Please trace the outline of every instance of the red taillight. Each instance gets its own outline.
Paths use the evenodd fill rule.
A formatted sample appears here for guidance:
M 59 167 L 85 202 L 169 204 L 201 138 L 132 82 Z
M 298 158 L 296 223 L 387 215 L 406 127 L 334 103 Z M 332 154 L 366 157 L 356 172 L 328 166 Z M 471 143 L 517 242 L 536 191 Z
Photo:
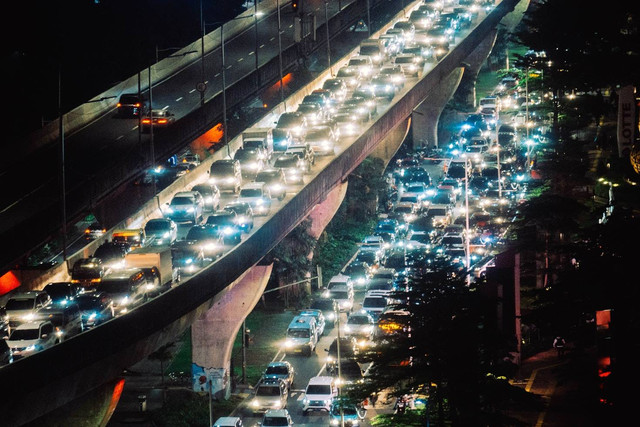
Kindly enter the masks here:
M 134 107 L 138 108 L 142 105 L 140 103 L 136 103 L 135 105 L 134 103 Z
M 119 108 L 123 105 L 122 104 L 118 102 L 117 105 L 118 109 Z
M 142 123 L 145 124 L 150 124 L 151 122 L 151 120 L 149 119 L 142 119 Z
M 159 124 L 166 124 L 168 122 L 167 119 L 158 119 L 157 122 Z

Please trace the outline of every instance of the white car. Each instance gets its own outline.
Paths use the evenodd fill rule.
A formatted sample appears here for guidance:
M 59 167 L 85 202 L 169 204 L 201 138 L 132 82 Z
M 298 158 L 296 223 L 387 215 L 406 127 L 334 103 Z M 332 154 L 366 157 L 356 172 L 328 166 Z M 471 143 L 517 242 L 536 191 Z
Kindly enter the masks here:
M 345 334 L 348 336 L 352 336 L 357 338 L 370 339 L 373 333 L 375 321 L 371 315 L 363 310 L 361 311 L 353 312 L 348 315 L 347 322 L 345 326 Z
M 7 343 L 12 350 L 13 354 L 13 359 L 16 360 L 46 349 L 58 344 L 61 340 L 60 336 L 56 332 L 56 327 L 49 321 L 43 321 L 39 322 L 30 322 L 24 323 L 16 327 L 11 333 L 8 339 Z
M 265 216 L 270 213 L 271 205 L 271 196 L 267 186 L 264 182 L 251 182 L 242 186 L 236 200 L 239 202 L 249 203 L 253 210 L 254 215 L 260 216 Z

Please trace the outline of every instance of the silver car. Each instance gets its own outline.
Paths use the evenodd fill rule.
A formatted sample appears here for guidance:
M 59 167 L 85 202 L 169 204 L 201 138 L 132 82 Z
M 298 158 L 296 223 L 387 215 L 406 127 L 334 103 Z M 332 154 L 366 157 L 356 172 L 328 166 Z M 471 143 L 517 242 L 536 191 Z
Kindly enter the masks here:
M 282 409 L 286 408 L 288 395 L 288 389 L 285 382 L 276 378 L 264 378 L 257 384 L 253 397 L 249 403 L 251 410 L 255 413 L 264 413 L 270 409 Z

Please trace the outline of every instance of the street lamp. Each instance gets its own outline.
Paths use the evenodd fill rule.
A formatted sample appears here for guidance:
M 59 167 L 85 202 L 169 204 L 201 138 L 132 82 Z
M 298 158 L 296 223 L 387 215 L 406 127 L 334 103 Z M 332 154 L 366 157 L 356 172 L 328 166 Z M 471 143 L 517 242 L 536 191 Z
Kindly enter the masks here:
M 219 21 L 215 22 L 209 23 L 202 22 L 203 34 L 202 40 L 203 60 L 203 77 L 204 75 L 204 28 L 208 25 L 220 25 L 221 49 L 222 82 L 223 108 L 223 130 L 224 144 L 226 145 L 227 157 L 231 158 L 230 148 L 229 144 L 228 135 L 227 108 L 226 95 L 226 69 L 225 54 L 224 21 Z M 243 16 L 239 16 L 232 19 L 230 21 L 256 17 L 255 22 L 257 26 L 257 17 L 262 15 L 260 13 Z M 202 107 L 204 104 L 204 89 L 202 92 Z M 204 76 L 202 82 L 204 85 Z
M 284 106 L 284 110 L 286 113 L 286 105 L 284 96 L 283 83 L 283 72 L 282 49 L 282 43 L 281 36 L 282 32 L 281 27 L 281 21 L 280 0 L 276 0 L 277 18 L 278 23 L 277 27 L 278 31 L 278 42 L 279 60 L 280 94 L 281 102 Z
M 467 286 L 470 286 L 471 279 L 470 274 L 470 243 L 469 220 L 469 216 L 468 193 L 468 179 L 469 181 L 468 172 L 468 160 L 469 159 L 465 158 L 465 228 L 466 226 L 465 235 L 465 242 L 466 246 L 465 250 L 466 258 L 466 267 L 467 271 L 466 280 Z
M 327 43 L 327 50 L 328 66 L 330 71 L 330 75 L 333 76 L 333 74 L 331 64 L 330 43 L 329 23 L 328 14 L 328 0 L 324 0 L 325 18 L 326 33 Z

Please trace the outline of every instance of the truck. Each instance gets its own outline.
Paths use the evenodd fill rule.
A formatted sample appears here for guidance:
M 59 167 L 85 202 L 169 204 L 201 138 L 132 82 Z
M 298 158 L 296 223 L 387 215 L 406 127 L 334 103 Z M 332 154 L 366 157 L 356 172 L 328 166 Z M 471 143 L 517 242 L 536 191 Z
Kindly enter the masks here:
M 253 128 L 249 128 L 242 132 L 242 146 L 245 148 L 253 148 L 257 147 L 263 149 L 267 155 L 267 160 L 270 160 L 273 154 L 274 147 L 273 146 L 273 141 L 272 128 L 266 127 L 255 127 Z
M 157 245 L 152 246 L 147 246 L 136 248 L 125 255 L 125 266 L 128 268 L 141 268 L 143 271 L 155 268 L 159 278 L 157 285 L 158 293 L 165 291 L 171 288 L 172 284 L 180 282 L 180 274 L 179 269 L 173 267 L 171 247 L 168 245 Z

